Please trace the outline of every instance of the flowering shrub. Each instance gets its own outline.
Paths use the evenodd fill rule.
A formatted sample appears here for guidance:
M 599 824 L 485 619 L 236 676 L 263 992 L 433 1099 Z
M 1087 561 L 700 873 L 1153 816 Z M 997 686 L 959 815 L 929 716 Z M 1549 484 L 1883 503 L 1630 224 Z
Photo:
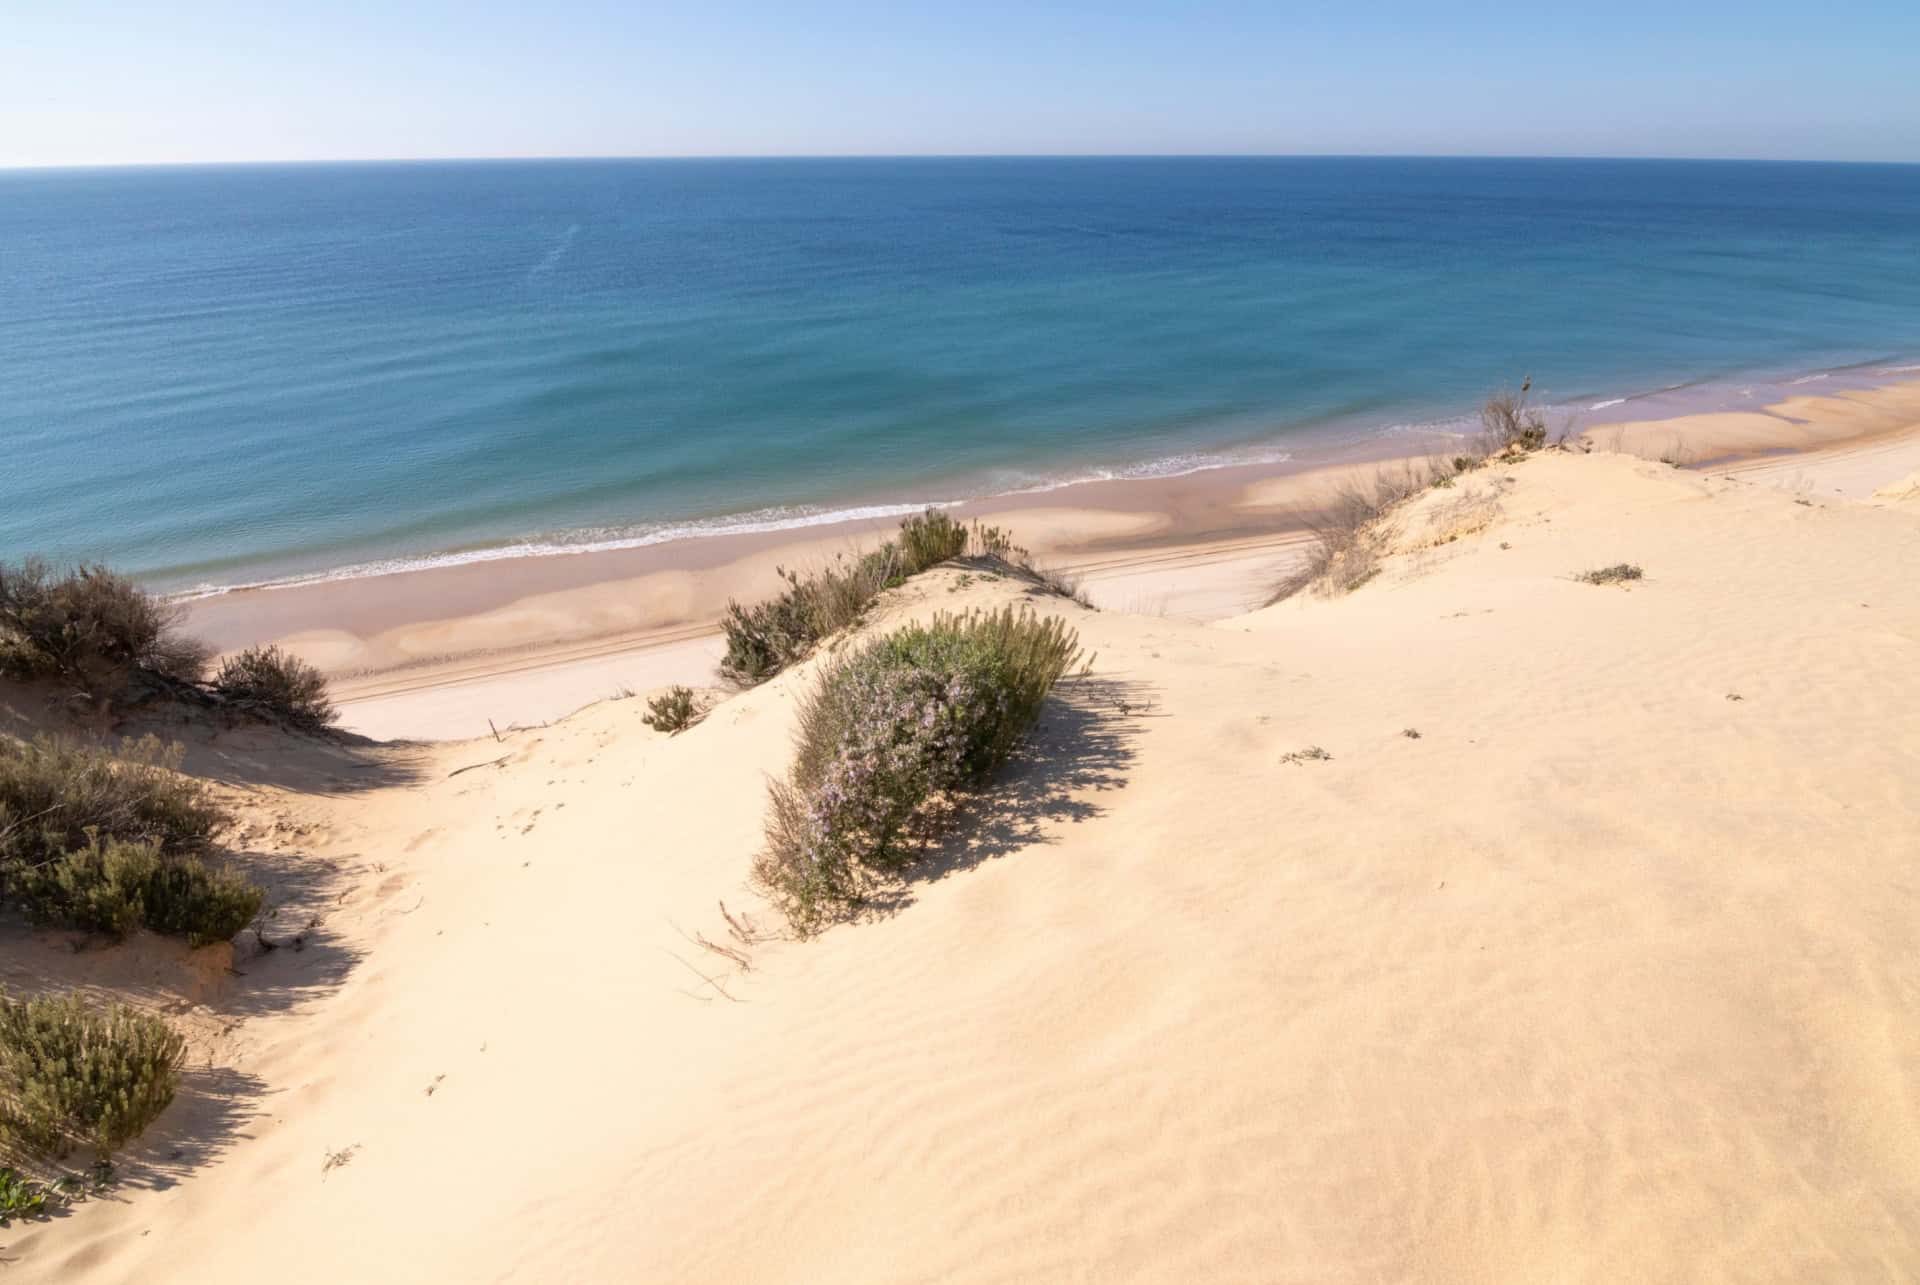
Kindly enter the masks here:
M 756 879 L 801 935 L 815 931 L 837 912 L 858 903 L 873 880 L 898 874 L 910 861 L 909 823 L 929 800 L 976 786 L 1001 764 L 1037 718 L 1047 692 L 1078 655 L 1077 638 L 1059 622 L 1008 609 L 993 614 L 935 618 L 929 625 L 906 628 L 838 661 L 825 670 L 802 707 L 798 754 L 788 781 L 773 785 L 766 847 L 755 866 Z

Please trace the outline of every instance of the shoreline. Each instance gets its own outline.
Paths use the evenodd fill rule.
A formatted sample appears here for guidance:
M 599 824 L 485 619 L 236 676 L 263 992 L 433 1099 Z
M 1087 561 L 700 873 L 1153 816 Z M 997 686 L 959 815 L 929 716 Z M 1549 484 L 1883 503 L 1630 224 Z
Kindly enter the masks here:
M 609 526 L 590 526 L 504 537 L 498 542 L 457 545 L 433 551 L 366 556 L 316 570 L 261 571 L 261 578 L 224 583 L 154 584 L 154 589 L 182 602 L 260 591 L 275 591 L 521 559 L 583 557 L 738 536 L 788 536 L 868 522 L 887 524 L 927 508 L 1014 507 L 1094 485 L 1173 482 L 1199 474 L 1255 468 L 1288 474 L 1403 457 L 1423 441 L 1437 450 L 1478 430 L 1477 410 L 1371 426 L 1329 419 L 1279 437 L 1264 436 L 1132 462 L 1083 464 L 1051 478 L 995 487 L 961 480 L 941 494 L 918 500 L 901 500 L 898 487 L 883 493 L 850 493 L 832 501 L 767 507 L 724 514 Z M 1711 376 L 1614 396 L 1588 393 L 1537 406 L 1555 423 L 1583 424 L 1585 417 L 1602 412 L 1635 420 L 1663 420 L 1709 414 L 1741 414 L 1806 395 L 1865 391 L 1920 378 L 1920 361 L 1885 357 L 1791 375 L 1741 373 Z M 145 574 L 164 581 L 171 577 L 163 570 Z M 271 558 L 256 565 L 272 568 Z
M 717 623 L 729 599 L 748 601 L 778 590 L 778 567 L 814 565 L 854 551 L 897 525 L 898 513 L 816 525 L 688 538 L 566 556 L 528 555 L 265 588 L 239 589 L 187 600 L 188 626 L 222 651 L 274 641 L 329 672 L 348 728 L 377 738 L 462 739 L 509 726 L 543 722 L 609 696 L 679 683 L 710 688 L 721 649 Z M 1408 455 L 1402 452 L 1292 468 L 1283 463 L 1225 465 L 1167 477 L 1098 480 L 944 506 L 955 517 L 1004 525 L 1044 564 L 1079 579 L 1098 606 L 1209 621 L 1250 611 L 1299 554 L 1307 518 L 1340 479 Z M 1832 475 L 1836 456 L 1893 448 L 1896 456 L 1833 485 L 1866 489 L 1903 475 L 1900 453 L 1920 445 L 1920 378 L 1857 387 L 1806 388 L 1758 408 L 1597 422 L 1576 434 L 1594 449 L 1644 455 L 1786 485 L 1818 463 Z M 1635 411 L 1649 399 L 1629 399 L 1610 409 Z

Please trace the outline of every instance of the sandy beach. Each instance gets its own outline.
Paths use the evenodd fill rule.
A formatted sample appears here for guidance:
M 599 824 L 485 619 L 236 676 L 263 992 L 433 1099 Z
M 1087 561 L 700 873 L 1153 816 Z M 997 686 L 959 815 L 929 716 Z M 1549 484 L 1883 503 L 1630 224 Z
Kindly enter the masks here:
M 23 1281 L 225 1280 L 263 1270 L 289 1281 L 1778 1280 L 1908 1279 L 1920 1272 L 1920 994 L 1912 865 L 1920 832 L 1920 462 L 1913 437 L 1874 432 L 1703 472 L 1618 453 L 1542 452 L 1425 492 L 1396 513 L 1382 572 L 1355 592 L 1245 611 L 1285 536 L 1190 546 L 1115 520 L 1096 594 L 1178 593 L 1164 614 L 1088 610 L 1009 580 L 938 568 L 887 594 L 867 629 L 1013 601 L 1063 616 L 1098 660 L 1058 691 L 1031 751 L 890 907 L 807 942 L 790 940 L 744 879 L 814 660 L 727 701 L 678 737 L 644 727 L 640 700 L 606 700 L 553 723 L 435 745 L 322 745 L 249 730 L 188 735 L 187 769 L 222 782 L 244 818 L 232 844 L 277 886 L 270 953 L 247 941 L 194 954 L 154 938 L 77 954 L 60 935 L 7 926 L 6 983 L 116 988 L 166 1009 L 194 1038 L 182 1097 L 124 1163 L 117 1195 L 5 1235 L 10 1277 Z M 457 730 L 458 703 L 605 659 L 586 656 L 365 698 Z M 543 606 L 485 601 L 474 618 L 533 632 Z M 1581 584 L 1576 573 L 1624 561 L 1645 569 L 1630 585 Z M 1869 400 L 1876 428 L 1912 413 L 1911 388 Z M 6 729 L 30 731 L 39 714 L 14 700 Z
M 190 627 L 224 650 L 274 640 L 325 670 L 334 680 L 349 728 L 377 738 L 457 739 L 515 725 L 538 725 L 610 695 L 671 685 L 711 686 L 721 648 L 716 623 L 729 600 L 751 601 L 778 588 L 778 567 L 803 568 L 855 553 L 893 529 L 892 519 L 712 538 L 579 555 L 519 558 L 209 597 L 191 603 Z M 1363 463 L 1289 472 L 1270 465 L 1219 468 L 1173 478 L 1086 483 L 1035 496 L 1012 496 L 962 505 L 955 514 L 1005 526 L 1043 562 L 1080 581 L 1097 606 L 1206 622 L 1259 606 L 1298 556 L 1304 525 L 1344 480 L 1377 467 Z M 1752 411 L 1613 423 L 1593 414 L 1571 425 L 1594 449 L 1677 461 L 1786 488 L 1822 486 L 1826 493 L 1862 498 L 1884 479 L 1920 470 L 1920 380 L 1793 398 Z

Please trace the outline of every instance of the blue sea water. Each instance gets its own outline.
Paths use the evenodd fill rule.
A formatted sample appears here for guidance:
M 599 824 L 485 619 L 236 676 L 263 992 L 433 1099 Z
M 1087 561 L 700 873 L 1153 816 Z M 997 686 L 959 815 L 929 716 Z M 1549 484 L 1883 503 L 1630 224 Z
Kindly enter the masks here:
M 0 554 L 106 559 L 167 588 L 231 584 L 515 548 L 579 547 L 1032 487 L 1080 477 L 1179 471 L 1214 461 L 1312 456 L 1466 414 L 1489 389 L 1527 373 L 1555 404 L 1573 407 L 1684 385 L 1736 397 L 1741 381 L 1920 361 L 1920 167 L 1675 161 L 1254 158 L 593 161 L 312 165 L 0 172 Z

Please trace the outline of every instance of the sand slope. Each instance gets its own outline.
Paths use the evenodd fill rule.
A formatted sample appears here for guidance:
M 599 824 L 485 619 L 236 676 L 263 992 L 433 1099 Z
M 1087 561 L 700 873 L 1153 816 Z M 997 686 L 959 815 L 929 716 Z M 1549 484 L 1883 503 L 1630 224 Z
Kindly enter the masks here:
M 1215 624 L 1040 605 L 1070 615 L 1099 661 L 1051 710 L 1034 753 L 899 905 L 809 943 L 759 942 L 744 973 L 690 938 L 728 939 L 716 902 L 767 918 L 741 883 L 756 842 L 765 777 L 783 769 L 799 671 L 734 699 L 677 739 L 643 728 L 639 700 L 600 704 L 550 728 L 434 749 L 372 788 L 256 787 L 260 826 L 292 817 L 337 878 L 311 948 L 238 961 L 246 976 L 186 995 L 183 969 L 160 969 L 150 991 L 227 1034 L 210 1051 L 237 1078 L 190 1093 L 136 1172 L 170 1184 L 1 1237 L 13 1280 L 1163 1281 L 1912 1279 L 1920 1264 L 1920 509 L 1814 498 L 1620 457 L 1550 455 L 1486 471 L 1415 502 L 1385 573 L 1346 599 L 1301 599 Z M 936 571 L 896 594 L 885 618 L 1019 597 L 1017 586 Z M 1570 574 L 1621 560 L 1646 568 L 1630 588 L 1586 586 Z

